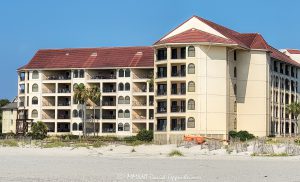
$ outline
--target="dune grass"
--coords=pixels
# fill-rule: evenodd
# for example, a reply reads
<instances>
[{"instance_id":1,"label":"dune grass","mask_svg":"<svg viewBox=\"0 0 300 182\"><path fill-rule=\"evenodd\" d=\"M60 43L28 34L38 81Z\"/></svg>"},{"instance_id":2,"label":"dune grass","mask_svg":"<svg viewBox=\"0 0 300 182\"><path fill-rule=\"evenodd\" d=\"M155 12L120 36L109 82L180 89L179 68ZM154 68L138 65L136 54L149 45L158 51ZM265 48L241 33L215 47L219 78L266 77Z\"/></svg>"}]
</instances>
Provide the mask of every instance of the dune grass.
<instances>
[{"instance_id":1,"label":"dune grass","mask_svg":"<svg viewBox=\"0 0 300 182\"><path fill-rule=\"evenodd\" d=\"M183 156L184 156L183 153L178 150L172 150L168 155L170 157L180 156L178 157Z\"/></svg>"}]
</instances>

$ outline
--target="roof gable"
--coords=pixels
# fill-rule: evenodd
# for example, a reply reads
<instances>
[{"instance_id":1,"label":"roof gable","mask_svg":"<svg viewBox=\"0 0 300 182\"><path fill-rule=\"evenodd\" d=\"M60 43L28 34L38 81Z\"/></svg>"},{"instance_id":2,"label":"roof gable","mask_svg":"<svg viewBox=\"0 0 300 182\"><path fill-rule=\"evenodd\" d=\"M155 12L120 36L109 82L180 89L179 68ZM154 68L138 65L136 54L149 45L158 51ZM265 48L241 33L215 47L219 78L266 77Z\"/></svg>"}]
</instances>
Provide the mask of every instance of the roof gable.
<instances>
[{"instance_id":1,"label":"roof gable","mask_svg":"<svg viewBox=\"0 0 300 182\"><path fill-rule=\"evenodd\" d=\"M188 43L207 42L219 43L228 44L235 44L235 42L225 38L212 34L196 29L192 28L183 32L167 38L161 40L155 43L155 45L161 44L172 43Z\"/></svg>"},{"instance_id":2,"label":"roof gable","mask_svg":"<svg viewBox=\"0 0 300 182\"><path fill-rule=\"evenodd\" d=\"M195 29L201 30L201 31L209 33L226 39L228 38L222 34L206 24L195 16L192 17L183 23L181 24L173 30L164 36L159 40L156 43L160 41L176 35L186 31L194 28Z\"/></svg>"}]
</instances>

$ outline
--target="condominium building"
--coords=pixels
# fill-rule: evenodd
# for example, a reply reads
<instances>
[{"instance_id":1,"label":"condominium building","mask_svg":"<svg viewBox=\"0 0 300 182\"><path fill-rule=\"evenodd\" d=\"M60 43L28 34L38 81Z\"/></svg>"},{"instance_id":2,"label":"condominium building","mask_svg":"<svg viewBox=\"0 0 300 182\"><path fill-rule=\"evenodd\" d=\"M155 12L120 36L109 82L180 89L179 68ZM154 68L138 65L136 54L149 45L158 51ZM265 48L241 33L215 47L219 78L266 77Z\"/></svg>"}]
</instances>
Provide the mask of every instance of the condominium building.
<instances>
[{"instance_id":1,"label":"condominium building","mask_svg":"<svg viewBox=\"0 0 300 182\"><path fill-rule=\"evenodd\" d=\"M98 86L102 91L101 102L97 103L96 121L98 134L130 135L144 128L154 130L155 141L162 143L173 143L182 139L184 134L195 134L218 138L227 138L230 130L246 130L257 136L275 135L280 136L295 134L297 130L295 117L286 111L286 104L298 101L299 95L299 69L300 65L293 56L279 51L268 44L259 33L240 33L197 16L193 16L160 39L151 46L147 47L136 47L73 49L39 50L28 64L18 70L19 78L19 109L28 114L28 118L36 121L41 120L47 124L50 132L54 134L67 133L80 134L82 129L82 118L83 112L78 104L73 101L73 88L75 84L84 83L87 87ZM86 114L87 118L93 114L92 108L88 108ZM153 88L150 80L153 75Z\"/></svg>"},{"instance_id":2,"label":"condominium building","mask_svg":"<svg viewBox=\"0 0 300 182\"><path fill-rule=\"evenodd\" d=\"M88 133L93 132L93 123L95 118L96 126L96 132L98 135L111 134L120 136L135 133L142 129L149 129L153 130L154 116L154 97L153 88L149 81L153 73L153 49L150 47L126 47L122 48L102 48L78 49L39 50L28 64L18 70L19 74L19 110L21 114L27 113L27 118L33 119L33 122L42 121L48 126L49 134L63 134L70 133L79 135L82 134L83 126L82 120L84 112L82 108L74 98L74 86L81 83L85 84L86 88L96 87L100 88L101 94L101 98L98 102L93 103L89 100L87 104L86 119ZM93 108L96 104L95 116Z\"/></svg>"}]
</instances>

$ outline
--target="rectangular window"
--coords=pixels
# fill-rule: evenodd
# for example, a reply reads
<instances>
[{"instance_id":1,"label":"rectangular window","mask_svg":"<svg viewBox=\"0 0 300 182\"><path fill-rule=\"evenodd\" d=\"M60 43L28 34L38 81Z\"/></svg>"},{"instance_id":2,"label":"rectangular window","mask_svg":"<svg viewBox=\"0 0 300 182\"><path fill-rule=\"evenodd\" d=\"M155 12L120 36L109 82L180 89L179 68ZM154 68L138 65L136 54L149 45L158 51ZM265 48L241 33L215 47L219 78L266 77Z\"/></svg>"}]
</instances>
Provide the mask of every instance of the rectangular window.
<instances>
[{"instance_id":1,"label":"rectangular window","mask_svg":"<svg viewBox=\"0 0 300 182\"><path fill-rule=\"evenodd\" d=\"M186 47L182 47L181 50L180 54L181 52L181 59L185 59L186 57Z\"/></svg>"},{"instance_id":2,"label":"rectangular window","mask_svg":"<svg viewBox=\"0 0 300 182\"><path fill-rule=\"evenodd\" d=\"M237 58L237 53L235 49L234 51L234 59L236 62Z\"/></svg>"},{"instance_id":3,"label":"rectangular window","mask_svg":"<svg viewBox=\"0 0 300 182\"><path fill-rule=\"evenodd\" d=\"M171 51L171 59L177 59L177 48L172 48Z\"/></svg>"},{"instance_id":4,"label":"rectangular window","mask_svg":"<svg viewBox=\"0 0 300 182\"><path fill-rule=\"evenodd\" d=\"M167 49L165 48L161 49L158 49L157 52L157 60L166 60L167 58Z\"/></svg>"}]
</instances>

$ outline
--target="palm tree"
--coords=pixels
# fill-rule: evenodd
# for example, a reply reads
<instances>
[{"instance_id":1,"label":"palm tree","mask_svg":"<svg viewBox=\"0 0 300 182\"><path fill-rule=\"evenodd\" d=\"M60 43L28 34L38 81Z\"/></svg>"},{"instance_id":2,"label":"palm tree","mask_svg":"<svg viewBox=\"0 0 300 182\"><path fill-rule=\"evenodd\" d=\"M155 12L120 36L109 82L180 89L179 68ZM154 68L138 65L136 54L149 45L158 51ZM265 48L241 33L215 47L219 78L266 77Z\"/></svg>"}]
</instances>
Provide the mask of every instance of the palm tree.
<instances>
[{"instance_id":1,"label":"palm tree","mask_svg":"<svg viewBox=\"0 0 300 182\"><path fill-rule=\"evenodd\" d=\"M101 99L101 93L99 87L95 86L91 88L88 91L88 97L93 103L93 117L94 129L93 127L94 133L94 137L95 135L95 108L98 102L99 104L99 101L101 106L100 97Z\"/></svg>"},{"instance_id":2,"label":"palm tree","mask_svg":"<svg viewBox=\"0 0 300 182\"><path fill-rule=\"evenodd\" d=\"M149 74L149 77L148 75L149 80L147 81L149 85L149 88L152 88L154 85L154 74L152 70Z\"/></svg>"},{"instance_id":3,"label":"palm tree","mask_svg":"<svg viewBox=\"0 0 300 182\"><path fill-rule=\"evenodd\" d=\"M298 130L298 120L300 113L300 103L294 102L286 106L286 109L289 114L293 114L296 118L296 122L295 122L297 129L296 131ZM296 132L294 133L297 134Z\"/></svg>"},{"instance_id":4,"label":"palm tree","mask_svg":"<svg viewBox=\"0 0 300 182\"><path fill-rule=\"evenodd\" d=\"M82 111L83 109L82 121L83 119L83 134L85 137L86 133L86 125L85 123L86 103L89 98L88 95L88 89L86 89L85 85L82 83L81 82L78 86L78 84L74 85L74 98L81 106Z\"/></svg>"}]
</instances>

